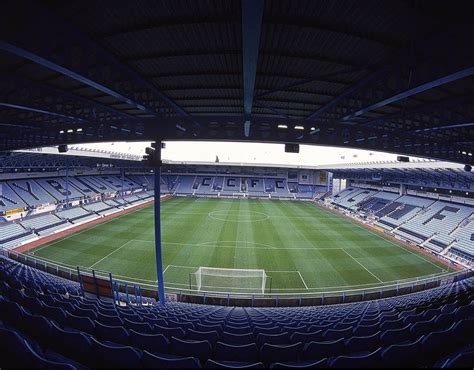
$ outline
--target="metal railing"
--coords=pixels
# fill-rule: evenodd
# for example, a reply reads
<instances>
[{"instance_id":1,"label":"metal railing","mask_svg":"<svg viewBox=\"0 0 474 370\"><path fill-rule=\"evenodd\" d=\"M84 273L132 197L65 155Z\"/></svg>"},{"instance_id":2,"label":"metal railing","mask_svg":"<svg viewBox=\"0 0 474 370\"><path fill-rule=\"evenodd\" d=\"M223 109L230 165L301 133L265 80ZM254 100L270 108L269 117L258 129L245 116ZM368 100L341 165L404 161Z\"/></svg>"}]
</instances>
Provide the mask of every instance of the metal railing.
<instances>
[{"instance_id":1,"label":"metal railing","mask_svg":"<svg viewBox=\"0 0 474 370\"><path fill-rule=\"evenodd\" d=\"M195 303L252 306L284 306L319 305L352 302L386 298L420 291L453 283L474 275L474 271L465 269L464 271L448 272L389 282L350 286L311 288L304 291L284 292L232 292L205 290L198 290L195 284L181 288L173 287L173 283L169 283L166 288L166 292L171 300ZM6 256L24 264L63 278L78 282L77 266L67 265L29 254L21 253L0 247L0 254ZM113 281L128 292L129 287L139 286L140 295L157 299L157 282L143 279L125 277L114 274ZM90 272L94 271L96 275L105 278L109 277L110 272L80 266L81 271Z\"/></svg>"}]
</instances>

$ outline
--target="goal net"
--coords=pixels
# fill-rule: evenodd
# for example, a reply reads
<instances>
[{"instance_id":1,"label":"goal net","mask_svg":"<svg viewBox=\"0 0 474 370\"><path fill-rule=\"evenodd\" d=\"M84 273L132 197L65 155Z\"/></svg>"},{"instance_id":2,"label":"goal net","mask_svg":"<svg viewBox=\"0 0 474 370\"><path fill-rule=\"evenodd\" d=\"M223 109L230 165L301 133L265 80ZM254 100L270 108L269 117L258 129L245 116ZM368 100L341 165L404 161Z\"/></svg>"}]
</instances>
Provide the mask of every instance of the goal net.
<instances>
[{"instance_id":1,"label":"goal net","mask_svg":"<svg viewBox=\"0 0 474 370\"><path fill-rule=\"evenodd\" d=\"M265 290L267 276L264 269L239 269L221 268L199 267L195 274L197 289L199 291L239 292L240 293L260 293L264 294Z\"/></svg>"}]
</instances>

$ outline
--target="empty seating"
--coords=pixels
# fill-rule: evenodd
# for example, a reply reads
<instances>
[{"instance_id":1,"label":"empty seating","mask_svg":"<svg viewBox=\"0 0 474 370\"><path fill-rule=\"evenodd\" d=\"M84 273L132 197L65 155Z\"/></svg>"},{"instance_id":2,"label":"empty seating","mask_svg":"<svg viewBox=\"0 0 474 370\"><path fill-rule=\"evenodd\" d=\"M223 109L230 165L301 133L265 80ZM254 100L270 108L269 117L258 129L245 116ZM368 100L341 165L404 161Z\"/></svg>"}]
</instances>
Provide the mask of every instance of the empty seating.
<instances>
[{"instance_id":1,"label":"empty seating","mask_svg":"<svg viewBox=\"0 0 474 370\"><path fill-rule=\"evenodd\" d=\"M68 293L76 284L36 270L4 257L0 258L0 366L7 366L12 358L23 366L56 368L113 367L177 368L185 366L189 368L303 368L327 366L332 367L418 366L425 367L437 364L466 363L469 355L459 356L471 344L474 327L474 277L422 292L375 301L314 307L262 308L225 307L174 303L165 306L132 304L121 306ZM16 345L15 351L3 343L9 340ZM6 324L9 332L2 331Z\"/></svg>"}]
</instances>

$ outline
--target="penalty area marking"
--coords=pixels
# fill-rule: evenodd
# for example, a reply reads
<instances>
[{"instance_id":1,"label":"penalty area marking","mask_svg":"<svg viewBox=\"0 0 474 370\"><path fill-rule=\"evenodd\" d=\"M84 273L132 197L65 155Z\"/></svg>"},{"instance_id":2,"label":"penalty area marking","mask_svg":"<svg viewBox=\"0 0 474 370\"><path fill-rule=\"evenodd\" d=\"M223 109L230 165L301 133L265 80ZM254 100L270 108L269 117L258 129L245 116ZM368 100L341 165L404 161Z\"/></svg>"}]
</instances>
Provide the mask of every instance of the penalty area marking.
<instances>
[{"instance_id":1,"label":"penalty area marking","mask_svg":"<svg viewBox=\"0 0 474 370\"><path fill-rule=\"evenodd\" d=\"M89 267L89 269L91 269L95 266L109 257L113 254L115 253L124 247L128 244L133 241L133 239L126 242L118 248L114 250L113 251L102 258Z\"/></svg>"},{"instance_id":2,"label":"penalty area marking","mask_svg":"<svg viewBox=\"0 0 474 370\"><path fill-rule=\"evenodd\" d=\"M307 291L309 289L299 270L297 270L297 272L304 285Z\"/></svg>"},{"instance_id":3,"label":"penalty area marking","mask_svg":"<svg viewBox=\"0 0 474 370\"><path fill-rule=\"evenodd\" d=\"M341 248L343 251L357 263L362 267L370 274L374 277L381 283L383 283L383 281L381 280L374 274L361 263L345 250L346 249Z\"/></svg>"}]
</instances>

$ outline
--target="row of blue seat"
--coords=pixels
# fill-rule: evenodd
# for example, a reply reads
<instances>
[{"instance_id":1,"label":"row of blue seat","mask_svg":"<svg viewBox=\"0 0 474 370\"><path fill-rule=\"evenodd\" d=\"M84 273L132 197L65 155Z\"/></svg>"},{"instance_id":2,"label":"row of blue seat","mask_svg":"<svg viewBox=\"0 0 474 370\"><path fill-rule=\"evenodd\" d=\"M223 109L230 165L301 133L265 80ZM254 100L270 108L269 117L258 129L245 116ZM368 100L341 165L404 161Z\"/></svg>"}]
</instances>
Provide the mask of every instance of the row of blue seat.
<instances>
[{"instance_id":1,"label":"row of blue seat","mask_svg":"<svg viewBox=\"0 0 474 370\"><path fill-rule=\"evenodd\" d=\"M114 303L74 295L67 291L56 289L33 289L31 279L36 279L37 275L49 275L39 271L22 272L20 284L16 278L17 274L8 274L6 280L0 279L0 319L4 322L3 329L17 333L28 345L24 351L34 351L34 355L24 356L34 361L51 361L78 368L85 366L115 366L111 363L122 358L122 365L129 362L135 366L147 366L152 363L167 367L186 364L193 367L206 366L289 367L318 366L338 367L349 363L369 367L386 364L430 366L436 363L448 367L456 358L459 363L468 358L472 347L474 278L468 279L424 292L382 300L333 306L286 308L244 308L183 304L118 306ZM20 271L16 261L0 261L0 271ZM49 276L41 276L42 280L54 285ZM101 355L108 353L106 362Z\"/></svg>"}]
</instances>

